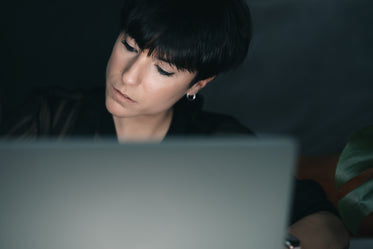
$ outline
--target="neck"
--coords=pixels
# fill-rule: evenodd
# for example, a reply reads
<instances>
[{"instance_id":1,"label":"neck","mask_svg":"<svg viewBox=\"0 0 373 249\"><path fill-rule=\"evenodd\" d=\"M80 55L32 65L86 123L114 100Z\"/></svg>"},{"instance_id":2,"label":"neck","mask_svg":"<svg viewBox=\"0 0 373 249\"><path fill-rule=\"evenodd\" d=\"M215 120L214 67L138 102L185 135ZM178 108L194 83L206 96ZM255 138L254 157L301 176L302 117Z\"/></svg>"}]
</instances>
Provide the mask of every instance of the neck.
<instances>
[{"instance_id":1,"label":"neck","mask_svg":"<svg viewBox=\"0 0 373 249\"><path fill-rule=\"evenodd\" d=\"M113 116L114 123L117 136L119 142L161 142L166 135L169 129L171 122L173 114L173 110L172 108L161 114L154 115L124 118Z\"/></svg>"}]
</instances>

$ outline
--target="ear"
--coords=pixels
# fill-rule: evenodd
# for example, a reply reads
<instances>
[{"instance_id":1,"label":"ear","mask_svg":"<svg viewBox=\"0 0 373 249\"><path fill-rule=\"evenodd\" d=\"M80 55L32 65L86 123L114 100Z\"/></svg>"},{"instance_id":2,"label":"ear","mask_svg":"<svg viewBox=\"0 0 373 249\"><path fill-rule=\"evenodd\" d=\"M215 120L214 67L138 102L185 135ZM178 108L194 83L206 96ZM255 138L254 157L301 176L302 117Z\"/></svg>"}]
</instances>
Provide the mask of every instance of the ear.
<instances>
[{"instance_id":1,"label":"ear","mask_svg":"<svg viewBox=\"0 0 373 249\"><path fill-rule=\"evenodd\" d=\"M190 95L192 95L196 94L203 88L211 81L217 76L215 75L213 76L212 76L206 79L201 80L192 85L189 89L187 93Z\"/></svg>"}]
</instances>

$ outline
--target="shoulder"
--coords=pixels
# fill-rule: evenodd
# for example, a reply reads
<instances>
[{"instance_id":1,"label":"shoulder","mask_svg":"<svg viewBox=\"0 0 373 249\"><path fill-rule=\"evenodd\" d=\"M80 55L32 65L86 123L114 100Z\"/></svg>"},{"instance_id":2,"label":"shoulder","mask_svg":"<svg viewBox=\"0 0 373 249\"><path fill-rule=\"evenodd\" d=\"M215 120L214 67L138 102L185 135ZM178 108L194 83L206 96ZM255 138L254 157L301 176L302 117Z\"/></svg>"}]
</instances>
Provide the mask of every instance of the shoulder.
<instances>
[{"instance_id":1,"label":"shoulder","mask_svg":"<svg viewBox=\"0 0 373 249\"><path fill-rule=\"evenodd\" d=\"M72 90L56 87L42 87L34 90L28 95L24 103L15 107L11 110L8 110L7 119L0 127L0 133L3 137L18 138L25 138L23 139L45 136L63 136L71 133L78 118L80 117L82 108L87 105L91 98L96 94L96 90L90 90L76 89Z\"/></svg>"},{"instance_id":2,"label":"shoulder","mask_svg":"<svg viewBox=\"0 0 373 249\"><path fill-rule=\"evenodd\" d=\"M300 180L296 179L294 186L294 194L293 198L291 215L290 220L290 224L294 223L302 218L314 213L322 211L327 211L334 214L334 215L338 216L338 212L332 203L328 200L326 195L322 187L316 182L312 180L308 179L304 179Z\"/></svg>"},{"instance_id":3,"label":"shoulder","mask_svg":"<svg viewBox=\"0 0 373 249\"><path fill-rule=\"evenodd\" d=\"M250 135L254 133L251 130L242 124L235 118L229 115L211 112L202 110L203 100L200 95L195 101L189 101L184 98L177 103L174 108L174 114L169 133L171 135Z\"/></svg>"}]
</instances>

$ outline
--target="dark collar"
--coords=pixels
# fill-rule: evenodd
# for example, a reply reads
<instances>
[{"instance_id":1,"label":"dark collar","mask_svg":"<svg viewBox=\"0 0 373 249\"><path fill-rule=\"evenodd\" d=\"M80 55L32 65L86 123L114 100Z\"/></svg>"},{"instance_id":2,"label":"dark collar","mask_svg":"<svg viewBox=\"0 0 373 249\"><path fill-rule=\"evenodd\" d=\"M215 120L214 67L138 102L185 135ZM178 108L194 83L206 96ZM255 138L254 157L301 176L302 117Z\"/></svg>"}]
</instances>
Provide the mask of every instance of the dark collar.
<instances>
[{"instance_id":1,"label":"dark collar","mask_svg":"<svg viewBox=\"0 0 373 249\"><path fill-rule=\"evenodd\" d=\"M195 117L197 113L201 111L203 104L203 100L202 96L198 95L195 100L191 101L184 97L177 102L174 106L173 117L171 122L170 127L166 135L166 138L170 136L181 135L187 135L190 130L190 121Z\"/></svg>"},{"instance_id":2,"label":"dark collar","mask_svg":"<svg viewBox=\"0 0 373 249\"><path fill-rule=\"evenodd\" d=\"M194 101L190 101L185 97L179 100L174 106L173 117L171 122L170 127L166 135L166 138L170 136L181 135L187 135L189 130L189 123L198 112L201 111L203 104L203 100L202 96L198 95ZM100 114L97 126L98 135L104 137L109 137L116 136L115 128L113 118L111 114L107 110L105 104L105 95L100 97L101 99L100 103L102 108L99 109Z\"/></svg>"}]
</instances>

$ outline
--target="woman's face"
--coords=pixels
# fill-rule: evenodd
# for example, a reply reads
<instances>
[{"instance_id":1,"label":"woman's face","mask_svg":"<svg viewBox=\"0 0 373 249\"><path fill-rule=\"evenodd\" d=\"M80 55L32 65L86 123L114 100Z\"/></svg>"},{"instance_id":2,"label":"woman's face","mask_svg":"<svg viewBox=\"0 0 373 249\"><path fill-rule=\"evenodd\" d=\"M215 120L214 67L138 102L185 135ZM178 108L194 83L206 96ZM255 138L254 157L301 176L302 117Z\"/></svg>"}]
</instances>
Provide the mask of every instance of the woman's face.
<instances>
[{"instance_id":1,"label":"woman's face","mask_svg":"<svg viewBox=\"0 0 373 249\"><path fill-rule=\"evenodd\" d=\"M165 113L186 93L193 94L197 93L199 89L205 85L200 82L190 87L190 83L194 78L197 73L191 73L187 71L178 71L175 66L170 65L166 62L160 60L154 56L148 56L147 50L141 52L134 39L123 33L121 33L117 39L113 48L112 53L108 62L106 72L106 107L111 114L117 117L132 117L154 115Z\"/></svg>"}]
</instances>

